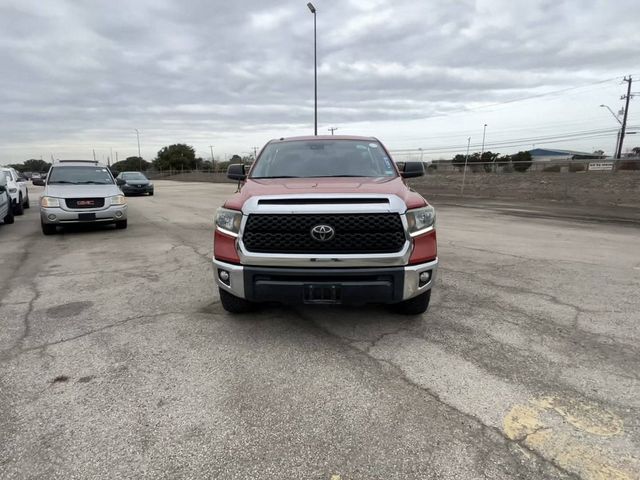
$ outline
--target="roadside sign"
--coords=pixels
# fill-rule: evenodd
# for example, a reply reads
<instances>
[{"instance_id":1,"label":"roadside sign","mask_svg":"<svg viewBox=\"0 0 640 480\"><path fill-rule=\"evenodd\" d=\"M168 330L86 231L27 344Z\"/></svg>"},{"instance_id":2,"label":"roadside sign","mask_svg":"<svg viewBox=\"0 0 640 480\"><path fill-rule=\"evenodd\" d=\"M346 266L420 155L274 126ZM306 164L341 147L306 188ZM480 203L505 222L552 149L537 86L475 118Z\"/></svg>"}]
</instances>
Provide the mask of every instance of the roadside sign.
<instances>
[{"instance_id":1,"label":"roadside sign","mask_svg":"<svg viewBox=\"0 0 640 480\"><path fill-rule=\"evenodd\" d=\"M596 162L592 163L589 163L588 171L609 171L613 170L613 162Z\"/></svg>"}]
</instances>

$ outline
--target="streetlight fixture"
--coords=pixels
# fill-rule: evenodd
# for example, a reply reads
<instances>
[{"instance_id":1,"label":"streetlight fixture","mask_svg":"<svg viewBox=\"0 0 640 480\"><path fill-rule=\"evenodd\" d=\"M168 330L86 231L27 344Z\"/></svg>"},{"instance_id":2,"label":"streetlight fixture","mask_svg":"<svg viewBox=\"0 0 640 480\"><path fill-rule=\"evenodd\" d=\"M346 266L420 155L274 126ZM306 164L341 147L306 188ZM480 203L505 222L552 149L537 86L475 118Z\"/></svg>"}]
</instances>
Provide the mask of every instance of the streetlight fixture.
<instances>
[{"instance_id":1,"label":"streetlight fixture","mask_svg":"<svg viewBox=\"0 0 640 480\"><path fill-rule=\"evenodd\" d=\"M139 169L141 173L142 171L142 162L140 146L139 130L137 128L135 129L134 129L137 135L138 154L139 162Z\"/></svg>"},{"instance_id":2,"label":"streetlight fixture","mask_svg":"<svg viewBox=\"0 0 640 480\"><path fill-rule=\"evenodd\" d=\"M318 135L317 122L317 40L316 17L316 9L310 1L307 5L314 18L314 135L317 136Z\"/></svg>"}]
</instances>

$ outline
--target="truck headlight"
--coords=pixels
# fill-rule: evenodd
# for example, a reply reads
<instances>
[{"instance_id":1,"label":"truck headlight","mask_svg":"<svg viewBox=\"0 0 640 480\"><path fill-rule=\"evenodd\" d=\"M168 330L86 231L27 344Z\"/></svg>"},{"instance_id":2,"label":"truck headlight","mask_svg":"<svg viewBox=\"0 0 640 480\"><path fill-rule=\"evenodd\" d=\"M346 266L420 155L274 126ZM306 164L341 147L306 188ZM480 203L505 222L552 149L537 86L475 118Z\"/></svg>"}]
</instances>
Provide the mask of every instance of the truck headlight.
<instances>
[{"instance_id":1,"label":"truck headlight","mask_svg":"<svg viewBox=\"0 0 640 480\"><path fill-rule=\"evenodd\" d=\"M60 207L60 202L58 198L43 196L40 200L40 206L45 208L52 207Z\"/></svg>"},{"instance_id":2,"label":"truck headlight","mask_svg":"<svg viewBox=\"0 0 640 480\"><path fill-rule=\"evenodd\" d=\"M217 228L226 233L230 234L237 235L239 231L242 218L242 212L239 211L226 209L221 207L216 211L215 222Z\"/></svg>"},{"instance_id":3,"label":"truck headlight","mask_svg":"<svg viewBox=\"0 0 640 480\"><path fill-rule=\"evenodd\" d=\"M431 206L421 208L407 211L406 215L409 232L412 236L420 235L425 230L429 229L435 225L435 209Z\"/></svg>"},{"instance_id":4,"label":"truck headlight","mask_svg":"<svg viewBox=\"0 0 640 480\"><path fill-rule=\"evenodd\" d=\"M124 205L126 204L126 200L124 195L117 195L110 197L110 201L111 205Z\"/></svg>"}]
</instances>

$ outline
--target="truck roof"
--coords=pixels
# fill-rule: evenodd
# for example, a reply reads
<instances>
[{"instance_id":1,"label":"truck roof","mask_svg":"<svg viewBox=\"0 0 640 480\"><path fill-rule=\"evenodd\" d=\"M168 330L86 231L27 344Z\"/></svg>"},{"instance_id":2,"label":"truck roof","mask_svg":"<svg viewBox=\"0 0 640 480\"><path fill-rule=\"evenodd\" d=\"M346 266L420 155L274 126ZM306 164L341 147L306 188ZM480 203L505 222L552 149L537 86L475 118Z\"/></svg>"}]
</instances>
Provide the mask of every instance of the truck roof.
<instances>
[{"instance_id":1,"label":"truck roof","mask_svg":"<svg viewBox=\"0 0 640 480\"><path fill-rule=\"evenodd\" d=\"M368 141L378 141L378 139L374 137L368 136L339 135L319 135L315 136L312 135L308 136L284 137L277 139L273 139L268 143L277 142L302 141L309 141L318 140L322 141L331 140L345 140Z\"/></svg>"}]
</instances>

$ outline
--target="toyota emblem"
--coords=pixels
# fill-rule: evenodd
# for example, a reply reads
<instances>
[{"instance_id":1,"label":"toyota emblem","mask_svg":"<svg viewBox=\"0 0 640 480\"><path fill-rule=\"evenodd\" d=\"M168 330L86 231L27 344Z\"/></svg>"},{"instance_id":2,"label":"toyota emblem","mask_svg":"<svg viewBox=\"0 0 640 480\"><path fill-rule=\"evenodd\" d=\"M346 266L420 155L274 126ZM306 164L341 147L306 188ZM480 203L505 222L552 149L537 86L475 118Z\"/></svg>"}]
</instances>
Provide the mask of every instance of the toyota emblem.
<instances>
[{"instance_id":1,"label":"toyota emblem","mask_svg":"<svg viewBox=\"0 0 640 480\"><path fill-rule=\"evenodd\" d=\"M335 232L334 228L328 225L315 225L311 230L311 236L315 241L325 242L331 240L335 236Z\"/></svg>"}]
</instances>

